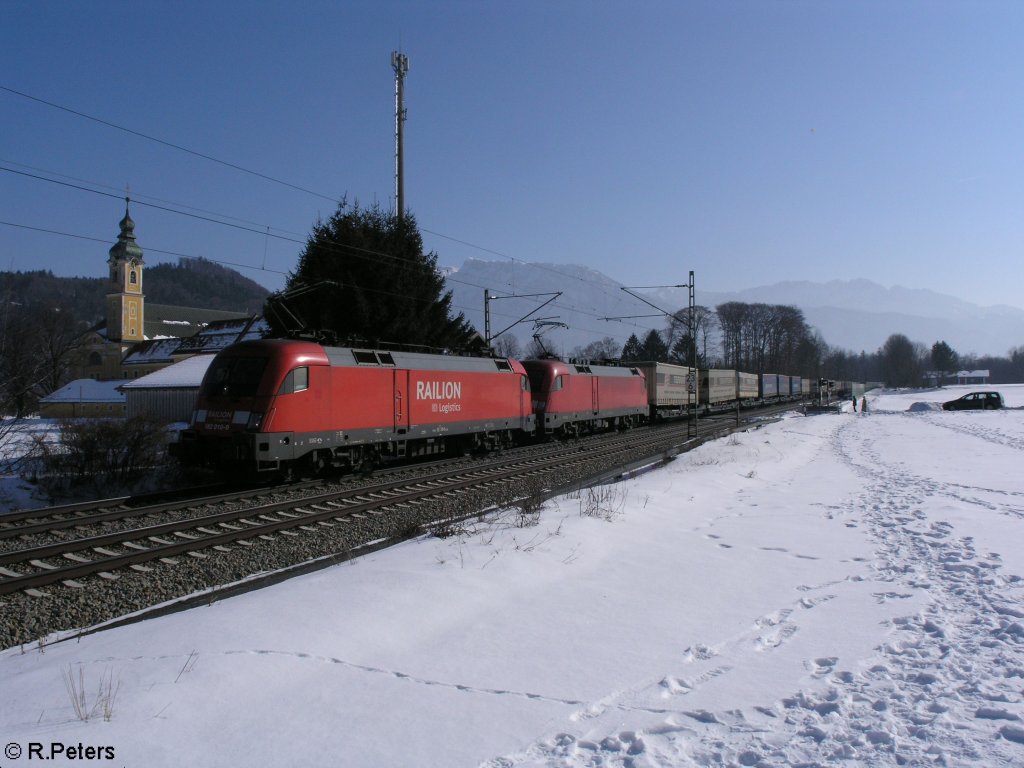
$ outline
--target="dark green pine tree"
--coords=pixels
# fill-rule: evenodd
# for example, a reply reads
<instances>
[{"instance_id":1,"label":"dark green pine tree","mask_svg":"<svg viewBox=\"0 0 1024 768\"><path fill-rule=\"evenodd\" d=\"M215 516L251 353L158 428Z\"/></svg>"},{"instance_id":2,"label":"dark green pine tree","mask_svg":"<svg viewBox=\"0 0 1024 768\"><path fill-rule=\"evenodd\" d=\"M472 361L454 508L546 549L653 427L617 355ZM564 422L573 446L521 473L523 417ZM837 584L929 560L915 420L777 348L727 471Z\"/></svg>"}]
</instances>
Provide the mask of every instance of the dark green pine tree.
<instances>
[{"instance_id":1,"label":"dark green pine tree","mask_svg":"<svg viewBox=\"0 0 1024 768\"><path fill-rule=\"evenodd\" d=\"M620 358L621 362L632 362L641 360L641 344L636 334L632 334L627 340L623 346Z\"/></svg>"},{"instance_id":2,"label":"dark green pine tree","mask_svg":"<svg viewBox=\"0 0 1024 768\"><path fill-rule=\"evenodd\" d=\"M271 297L265 313L274 335L288 335L297 332L319 332L342 343L370 346L392 343L442 349L462 349L467 347L476 333L461 313L452 317L451 292L445 292L435 253L424 253L422 239L413 216L407 213L401 218L376 206L366 210L342 200L332 218L316 223L296 268L279 298ZM301 320L304 327L297 330L295 319Z\"/></svg>"},{"instance_id":3,"label":"dark green pine tree","mask_svg":"<svg viewBox=\"0 0 1024 768\"><path fill-rule=\"evenodd\" d=\"M640 359L645 361L664 362L668 361L669 349L661 335L657 330L652 329L645 337L640 351L641 357Z\"/></svg>"}]
</instances>

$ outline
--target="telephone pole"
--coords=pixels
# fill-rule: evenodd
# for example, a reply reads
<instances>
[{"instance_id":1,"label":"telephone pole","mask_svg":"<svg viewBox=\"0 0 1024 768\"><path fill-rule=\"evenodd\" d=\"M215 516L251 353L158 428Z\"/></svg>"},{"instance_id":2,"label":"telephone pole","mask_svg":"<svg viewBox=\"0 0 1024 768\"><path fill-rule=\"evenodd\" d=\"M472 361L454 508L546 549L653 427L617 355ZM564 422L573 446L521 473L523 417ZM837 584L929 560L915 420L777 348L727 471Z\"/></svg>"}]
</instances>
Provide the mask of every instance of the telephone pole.
<instances>
[{"instance_id":1,"label":"telephone pole","mask_svg":"<svg viewBox=\"0 0 1024 768\"><path fill-rule=\"evenodd\" d=\"M403 128L406 117L406 111L404 107L404 79L409 67L409 61L407 56L394 50L391 55L391 62L395 75L395 139L396 143L395 166L396 202L398 219L401 223L404 216L404 183Z\"/></svg>"}]
</instances>

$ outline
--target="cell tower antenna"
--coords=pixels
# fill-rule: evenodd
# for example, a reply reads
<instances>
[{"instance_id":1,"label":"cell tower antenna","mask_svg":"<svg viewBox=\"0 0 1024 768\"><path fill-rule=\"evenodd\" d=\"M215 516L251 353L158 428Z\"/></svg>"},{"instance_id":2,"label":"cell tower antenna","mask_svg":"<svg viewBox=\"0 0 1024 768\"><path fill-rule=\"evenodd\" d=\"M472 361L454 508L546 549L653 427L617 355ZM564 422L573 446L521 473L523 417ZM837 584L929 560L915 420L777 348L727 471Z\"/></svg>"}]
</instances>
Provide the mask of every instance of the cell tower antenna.
<instances>
[{"instance_id":1,"label":"cell tower antenna","mask_svg":"<svg viewBox=\"0 0 1024 768\"><path fill-rule=\"evenodd\" d=\"M404 123L406 119L406 111L404 105L404 80L409 68L409 61L407 56L399 51L393 51L391 55L391 62L395 75L395 173L396 203L398 220L402 221L405 209L404 196L404 150L403 143Z\"/></svg>"}]
</instances>

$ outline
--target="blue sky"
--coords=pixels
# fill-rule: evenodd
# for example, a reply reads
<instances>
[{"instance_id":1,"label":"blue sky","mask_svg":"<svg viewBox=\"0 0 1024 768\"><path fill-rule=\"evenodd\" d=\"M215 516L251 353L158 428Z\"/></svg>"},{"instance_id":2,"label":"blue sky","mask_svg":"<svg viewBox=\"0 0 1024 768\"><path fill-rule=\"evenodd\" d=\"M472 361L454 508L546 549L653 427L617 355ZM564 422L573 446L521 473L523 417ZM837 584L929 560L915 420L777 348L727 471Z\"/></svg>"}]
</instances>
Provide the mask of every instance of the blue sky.
<instances>
[{"instance_id":1,"label":"blue sky","mask_svg":"<svg viewBox=\"0 0 1024 768\"><path fill-rule=\"evenodd\" d=\"M586 264L627 285L679 284L694 269L699 289L726 291L790 280L872 279L883 284L932 289L977 303L1024 306L1021 284L1024 230L1024 4L1017 2L554 2L79 3L2 0L0 85L302 188L296 190L0 89L0 269L49 269L60 275L102 276L129 185L137 234L150 265L189 254L226 262L271 289L280 288L317 216L333 213L336 199L394 205L393 50L401 48L411 59L406 86L406 200L441 264L458 266L467 258ZM142 201L225 220L254 232L143 206ZM109 193L108 197L22 175L30 174ZM56 230L95 241L42 233L24 227Z\"/></svg>"}]
</instances>

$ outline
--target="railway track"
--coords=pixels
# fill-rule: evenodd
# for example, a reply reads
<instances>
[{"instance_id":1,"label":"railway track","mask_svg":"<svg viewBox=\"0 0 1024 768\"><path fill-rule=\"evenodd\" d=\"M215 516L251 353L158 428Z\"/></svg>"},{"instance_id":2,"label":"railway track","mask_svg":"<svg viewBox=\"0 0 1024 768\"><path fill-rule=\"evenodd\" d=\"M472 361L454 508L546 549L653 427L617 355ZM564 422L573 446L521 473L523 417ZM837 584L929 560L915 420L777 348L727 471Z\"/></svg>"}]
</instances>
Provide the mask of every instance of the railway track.
<instances>
[{"instance_id":1,"label":"railway track","mask_svg":"<svg viewBox=\"0 0 1024 768\"><path fill-rule=\"evenodd\" d=\"M185 582L181 587L152 592L145 587L137 597L131 589L126 604L100 615L56 623L48 619L28 634L87 624L195 591L199 581L206 588L299 563L354 551L371 543L397 541L444 523L478 514L482 508L513 504L516 498L585 484L589 479L671 456L730 429L732 415L699 421L698 437L688 440L685 422L569 443L550 443L538 451L519 450L457 466L428 465L368 484L310 484L300 487L252 490L131 507L123 498L110 505L43 510L3 520L0 529L0 642L25 641L26 627L10 626L16 615L29 616L41 605L67 599L82 605L104 590L129 584Z\"/></svg>"}]
</instances>

